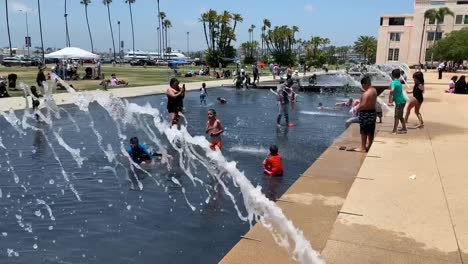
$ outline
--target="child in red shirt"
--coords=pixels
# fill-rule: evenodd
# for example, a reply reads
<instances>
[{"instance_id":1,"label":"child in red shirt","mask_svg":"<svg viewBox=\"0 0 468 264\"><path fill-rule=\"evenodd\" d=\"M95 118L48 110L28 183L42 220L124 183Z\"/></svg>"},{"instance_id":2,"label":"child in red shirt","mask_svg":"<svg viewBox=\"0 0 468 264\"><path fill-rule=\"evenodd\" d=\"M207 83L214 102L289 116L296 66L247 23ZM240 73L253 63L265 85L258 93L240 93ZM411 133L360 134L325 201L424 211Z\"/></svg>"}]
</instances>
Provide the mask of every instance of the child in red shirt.
<instances>
[{"instance_id":1,"label":"child in red shirt","mask_svg":"<svg viewBox=\"0 0 468 264\"><path fill-rule=\"evenodd\" d=\"M278 148L275 144L270 147L270 154L267 159L263 162L264 173L269 176L274 177L278 177L283 176L283 169L281 156L278 152Z\"/></svg>"}]
</instances>

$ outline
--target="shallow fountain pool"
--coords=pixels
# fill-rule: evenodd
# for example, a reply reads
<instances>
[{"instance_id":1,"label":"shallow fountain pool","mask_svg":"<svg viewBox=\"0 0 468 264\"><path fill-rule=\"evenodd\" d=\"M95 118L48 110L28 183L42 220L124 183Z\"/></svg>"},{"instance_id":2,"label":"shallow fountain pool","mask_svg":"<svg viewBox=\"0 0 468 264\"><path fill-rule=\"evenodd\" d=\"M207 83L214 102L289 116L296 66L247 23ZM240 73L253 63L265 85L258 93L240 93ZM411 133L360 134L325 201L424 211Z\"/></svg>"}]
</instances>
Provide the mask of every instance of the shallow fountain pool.
<instances>
[{"instance_id":1,"label":"shallow fountain pool","mask_svg":"<svg viewBox=\"0 0 468 264\"><path fill-rule=\"evenodd\" d=\"M129 137L137 136L151 148L158 149L148 135L140 129L153 118L141 116L136 120L137 125L126 124L119 128L128 139L120 139L116 125L106 110L96 103L92 103L89 109L90 115L74 106L61 107L61 119L54 119L53 126L28 118L27 123L35 129L16 128L0 117L1 137L4 147L0 149L0 263L156 263L208 263L217 263L249 228L249 224L239 218L232 200L218 183L202 167L192 168L193 174L204 182L195 186L178 165L178 153L161 137L161 143L174 158L170 169L165 165L158 165L148 170L154 178L148 176L140 181L144 189L130 192L128 177L133 175L127 160L120 150L121 142L127 143ZM188 131L193 135L203 135L206 122L206 111L215 107L226 131L223 137L223 153L229 160L238 161L237 165L254 185L260 185L266 196L273 200L281 195L344 130L344 122L349 116L346 110L330 113L318 112L316 107L320 101L331 108L338 101L347 99L328 95L302 94L291 119L295 126L291 129L277 128L275 124L277 107L274 94L258 90L242 91L220 88L209 91L208 106L199 106L198 93L188 93L185 102ZM261 165L271 144L277 144L283 157L285 177L272 179L263 176ZM148 103L165 113L165 96L147 96L128 100L141 106ZM225 181L240 211L244 211L242 193L229 181ZM118 156L119 165L109 161L103 149ZM214 99L219 96L228 99L227 105L217 105ZM16 111L15 115L21 120L24 111ZM153 126L147 125L148 130L156 130Z\"/></svg>"}]
</instances>

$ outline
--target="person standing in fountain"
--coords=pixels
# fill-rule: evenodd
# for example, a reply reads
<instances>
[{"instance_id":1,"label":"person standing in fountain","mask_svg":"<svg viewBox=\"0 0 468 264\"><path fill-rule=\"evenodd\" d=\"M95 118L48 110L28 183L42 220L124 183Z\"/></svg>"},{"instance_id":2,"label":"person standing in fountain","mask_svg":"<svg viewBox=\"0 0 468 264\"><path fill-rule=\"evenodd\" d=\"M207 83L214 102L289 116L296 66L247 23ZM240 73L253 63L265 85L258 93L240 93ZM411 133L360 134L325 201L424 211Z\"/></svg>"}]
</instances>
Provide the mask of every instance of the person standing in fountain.
<instances>
[{"instance_id":1,"label":"person standing in fountain","mask_svg":"<svg viewBox=\"0 0 468 264\"><path fill-rule=\"evenodd\" d=\"M36 78L36 82L38 86L39 87L43 90L41 91L44 92L44 88L43 83L44 82L46 81L46 77L44 73L44 71L46 67L44 66L39 66L39 70Z\"/></svg>"},{"instance_id":2,"label":"person standing in fountain","mask_svg":"<svg viewBox=\"0 0 468 264\"><path fill-rule=\"evenodd\" d=\"M279 110L277 119L277 123L278 127L281 127L281 119L283 115L284 115L287 127L293 127L293 123L289 123L289 110L291 99L291 88L294 83L292 79L288 79L285 84L281 85L277 92L278 100L278 104Z\"/></svg>"},{"instance_id":3,"label":"person standing in fountain","mask_svg":"<svg viewBox=\"0 0 468 264\"><path fill-rule=\"evenodd\" d=\"M391 84L391 90L389 98L389 105L393 105L393 101L395 104L395 114L394 118L395 118L392 134L397 134L397 132L403 133L407 133L407 130L405 120L403 116L405 105L406 107L406 99L403 93L403 87L400 81L401 74L399 69L392 70L392 78L393 80ZM399 123L400 121L402 125L402 130L397 131Z\"/></svg>"},{"instance_id":4,"label":"person standing in fountain","mask_svg":"<svg viewBox=\"0 0 468 264\"><path fill-rule=\"evenodd\" d=\"M357 110L359 114L359 118L361 139L361 147L356 149L352 149L349 151L364 152L368 152L372 145L374 140L376 125L377 113L375 108L377 100L377 93L376 89L372 86L370 77L366 76L361 80L361 84L364 90L364 92L361 97L359 105L356 110Z\"/></svg>"},{"instance_id":5,"label":"person standing in fountain","mask_svg":"<svg viewBox=\"0 0 468 264\"><path fill-rule=\"evenodd\" d=\"M222 147L221 135L224 133L224 130L221 123L219 119L217 119L216 111L214 109L210 109L209 111L208 109L208 118L206 130L206 134L209 134L210 138L210 149L215 150L218 148L220 151Z\"/></svg>"},{"instance_id":6,"label":"person standing in fountain","mask_svg":"<svg viewBox=\"0 0 468 264\"><path fill-rule=\"evenodd\" d=\"M179 81L175 78L170 79L170 86L167 90L166 94L168 99L167 108L168 111L170 115L170 122L171 126L176 125L179 123L179 119L180 117L179 113L183 110L183 101L185 93L185 85L182 86L182 89L179 85Z\"/></svg>"},{"instance_id":7,"label":"person standing in fountain","mask_svg":"<svg viewBox=\"0 0 468 264\"><path fill-rule=\"evenodd\" d=\"M39 98L43 96L42 95L38 94L36 86L31 86L30 88L31 92L32 102L32 108L33 110L37 121L39 121L39 116L37 113L40 103Z\"/></svg>"},{"instance_id":8,"label":"person standing in fountain","mask_svg":"<svg viewBox=\"0 0 468 264\"><path fill-rule=\"evenodd\" d=\"M424 95L423 97L424 89L424 77L422 72L415 72L413 75L414 83L414 87L412 93L413 93L413 97L410 101L408 106L405 118L405 122L408 123L408 121L411 111L414 106L415 110L415 113L419 121L419 126L418 124L417 128L421 128L424 126L424 122L421 114L420 113L420 109L424 100Z\"/></svg>"},{"instance_id":9,"label":"person standing in fountain","mask_svg":"<svg viewBox=\"0 0 468 264\"><path fill-rule=\"evenodd\" d=\"M203 103L206 107L207 103L206 98L207 98L207 94L206 83L202 83L202 87L200 89L200 102L201 106Z\"/></svg>"}]
</instances>

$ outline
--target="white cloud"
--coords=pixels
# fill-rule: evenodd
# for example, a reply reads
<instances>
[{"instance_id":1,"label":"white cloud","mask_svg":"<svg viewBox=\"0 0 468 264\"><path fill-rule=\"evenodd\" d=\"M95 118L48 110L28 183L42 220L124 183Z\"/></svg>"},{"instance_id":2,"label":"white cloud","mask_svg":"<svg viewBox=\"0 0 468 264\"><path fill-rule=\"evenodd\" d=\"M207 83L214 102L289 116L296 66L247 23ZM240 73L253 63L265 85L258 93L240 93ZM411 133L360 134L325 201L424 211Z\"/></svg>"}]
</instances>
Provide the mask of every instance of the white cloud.
<instances>
[{"instance_id":1,"label":"white cloud","mask_svg":"<svg viewBox=\"0 0 468 264\"><path fill-rule=\"evenodd\" d=\"M9 3L9 9L15 12L21 12L36 13L36 10L33 8L21 2L17 1L11 1L13 2Z\"/></svg>"},{"instance_id":2,"label":"white cloud","mask_svg":"<svg viewBox=\"0 0 468 264\"><path fill-rule=\"evenodd\" d=\"M304 8L305 11L310 13L314 11L315 9L313 5L309 3L310 4L306 4Z\"/></svg>"}]
</instances>

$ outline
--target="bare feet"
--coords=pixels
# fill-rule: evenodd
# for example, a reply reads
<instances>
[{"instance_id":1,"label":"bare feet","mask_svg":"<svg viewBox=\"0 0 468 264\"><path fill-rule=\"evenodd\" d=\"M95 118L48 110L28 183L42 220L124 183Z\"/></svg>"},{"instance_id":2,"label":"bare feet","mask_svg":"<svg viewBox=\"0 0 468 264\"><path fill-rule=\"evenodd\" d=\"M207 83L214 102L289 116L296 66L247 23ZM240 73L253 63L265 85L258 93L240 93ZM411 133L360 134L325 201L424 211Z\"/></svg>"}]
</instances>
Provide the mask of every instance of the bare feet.
<instances>
[{"instance_id":1,"label":"bare feet","mask_svg":"<svg viewBox=\"0 0 468 264\"><path fill-rule=\"evenodd\" d=\"M360 148L353 148L351 149L347 149L347 151L352 152L366 153L368 152L364 149Z\"/></svg>"}]
</instances>

